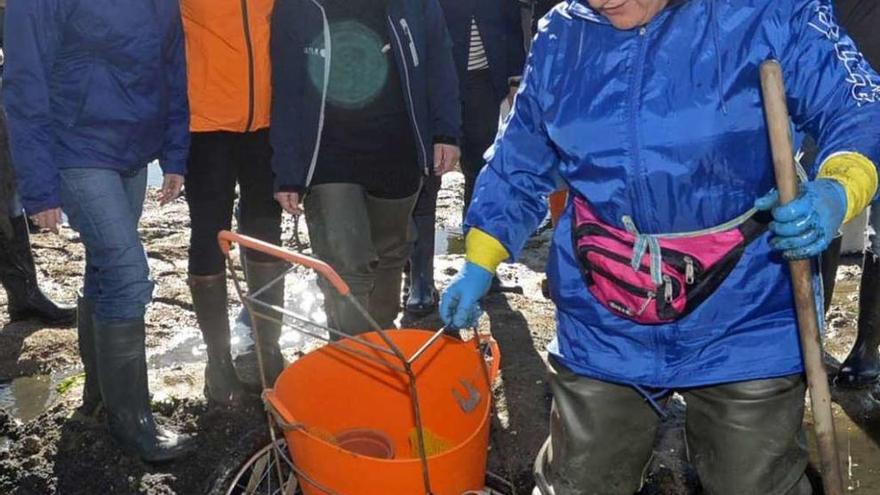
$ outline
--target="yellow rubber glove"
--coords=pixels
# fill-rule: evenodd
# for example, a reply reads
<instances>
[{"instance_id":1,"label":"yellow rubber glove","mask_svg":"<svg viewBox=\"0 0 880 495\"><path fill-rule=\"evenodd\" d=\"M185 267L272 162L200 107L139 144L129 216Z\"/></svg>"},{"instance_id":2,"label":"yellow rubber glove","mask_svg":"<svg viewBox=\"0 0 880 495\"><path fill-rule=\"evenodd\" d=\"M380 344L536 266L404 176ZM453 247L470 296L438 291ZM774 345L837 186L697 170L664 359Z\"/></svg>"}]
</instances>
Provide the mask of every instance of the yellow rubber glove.
<instances>
[{"instance_id":1,"label":"yellow rubber glove","mask_svg":"<svg viewBox=\"0 0 880 495\"><path fill-rule=\"evenodd\" d=\"M846 193L847 201L847 211L843 222L848 222L857 216L868 206L872 203L876 195L878 187L878 175L876 166L866 157L856 152L843 152L830 155L821 166L818 177L835 180L842 185Z\"/></svg>"}]
</instances>

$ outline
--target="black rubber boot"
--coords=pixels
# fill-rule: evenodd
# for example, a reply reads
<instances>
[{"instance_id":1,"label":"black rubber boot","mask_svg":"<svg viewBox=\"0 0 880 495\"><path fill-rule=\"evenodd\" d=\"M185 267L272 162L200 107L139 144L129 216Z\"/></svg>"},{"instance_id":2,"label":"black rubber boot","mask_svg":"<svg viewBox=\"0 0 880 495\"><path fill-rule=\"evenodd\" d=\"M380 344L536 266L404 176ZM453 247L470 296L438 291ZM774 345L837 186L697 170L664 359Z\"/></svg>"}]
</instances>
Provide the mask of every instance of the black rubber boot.
<instances>
[{"instance_id":1,"label":"black rubber boot","mask_svg":"<svg viewBox=\"0 0 880 495\"><path fill-rule=\"evenodd\" d=\"M880 344L880 258L869 251L865 257L860 287L860 307L857 338L853 348L841 367L836 378L836 385L847 388L858 388L870 386L878 382L880 375L880 352L878 348Z\"/></svg>"},{"instance_id":2,"label":"black rubber boot","mask_svg":"<svg viewBox=\"0 0 880 495\"><path fill-rule=\"evenodd\" d=\"M821 272L824 294L824 308L826 312L830 309L836 283L836 276L840 261L843 237L838 235L831 243L821 257Z\"/></svg>"},{"instance_id":3,"label":"black rubber boot","mask_svg":"<svg viewBox=\"0 0 880 495\"><path fill-rule=\"evenodd\" d=\"M413 218L417 237L410 260L410 266L409 289L405 307L406 312L418 316L422 316L432 313L437 307L437 291L434 284L435 215L420 215Z\"/></svg>"},{"instance_id":4,"label":"black rubber boot","mask_svg":"<svg viewBox=\"0 0 880 495\"><path fill-rule=\"evenodd\" d=\"M37 320L47 325L54 326L73 327L76 322L76 308L57 306L43 294L38 285L33 256L30 248L27 221L24 216L10 219L14 235L11 240L0 234L0 280L7 293L9 317L11 321Z\"/></svg>"},{"instance_id":5,"label":"black rubber boot","mask_svg":"<svg viewBox=\"0 0 880 495\"><path fill-rule=\"evenodd\" d=\"M240 403L245 396L245 391L235 371L231 355L230 326L227 311L228 298L227 294L226 275L222 274L207 276L189 275L189 282L195 313L207 350L207 362L205 370L205 383L204 394L209 403L224 406L234 406Z\"/></svg>"},{"instance_id":6,"label":"black rubber boot","mask_svg":"<svg viewBox=\"0 0 880 495\"><path fill-rule=\"evenodd\" d=\"M83 364L85 379L83 390L82 405L79 411L89 416L93 416L102 403L98 376L95 341L95 332L93 316L94 312L94 302L79 296L77 307L77 325L79 353Z\"/></svg>"},{"instance_id":7,"label":"black rubber boot","mask_svg":"<svg viewBox=\"0 0 880 495\"><path fill-rule=\"evenodd\" d=\"M279 344L282 326L276 319L280 320L284 317L276 311L255 305L254 311L270 318L251 315L254 342L260 344L256 347L261 349L266 380L269 387L273 386L278 376L284 369L285 363ZM276 262L258 262L247 260L248 285L251 293L255 293L268 285L286 270L287 264ZM284 307L284 280L273 284L260 294L258 300L273 306ZM250 388L262 389L261 384L245 383Z\"/></svg>"},{"instance_id":8,"label":"black rubber boot","mask_svg":"<svg viewBox=\"0 0 880 495\"><path fill-rule=\"evenodd\" d=\"M127 453L140 457L144 462L157 463L171 461L184 455L194 446L190 438L156 426L150 406L145 349L145 325L143 319L116 322L105 322L95 321L95 335L100 391L107 414L110 433Z\"/></svg>"}]
</instances>

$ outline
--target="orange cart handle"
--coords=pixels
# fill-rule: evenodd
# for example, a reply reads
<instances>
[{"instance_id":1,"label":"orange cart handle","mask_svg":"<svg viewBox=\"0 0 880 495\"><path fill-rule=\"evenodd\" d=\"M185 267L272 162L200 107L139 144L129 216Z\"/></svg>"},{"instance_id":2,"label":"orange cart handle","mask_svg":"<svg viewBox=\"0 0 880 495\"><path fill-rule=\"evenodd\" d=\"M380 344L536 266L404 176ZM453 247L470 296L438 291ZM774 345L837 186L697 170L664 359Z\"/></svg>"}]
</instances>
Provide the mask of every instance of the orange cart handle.
<instances>
[{"instance_id":1,"label":"orange cart handle","mask_svg":"<svg viewBox=\"0 0 880 495\"><path fill-rule=\"evenodd\" d=\"M233 243L278 259L309 268L317 272L332 284L343 297L349 295L351 291L346 282L335 272L331 266L324 262L305 255L281 248L253 238L224 230L219 232L218 237L219 246L224 255L228 255Z\"/></svg>"}]
</instances>

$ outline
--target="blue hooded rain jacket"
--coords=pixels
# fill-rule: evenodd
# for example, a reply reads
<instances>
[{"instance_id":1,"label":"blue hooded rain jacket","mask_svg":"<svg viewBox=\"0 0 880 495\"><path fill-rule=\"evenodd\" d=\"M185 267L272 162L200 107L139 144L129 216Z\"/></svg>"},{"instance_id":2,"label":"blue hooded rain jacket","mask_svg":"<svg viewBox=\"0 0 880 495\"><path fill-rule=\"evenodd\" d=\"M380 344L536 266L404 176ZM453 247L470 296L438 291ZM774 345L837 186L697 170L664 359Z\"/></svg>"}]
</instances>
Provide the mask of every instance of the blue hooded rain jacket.
<instances>
[{"instance_id":1,"label":"blue hooded rain jacket","mask_svg":"<svg viewBox=\"0 0 880 495\"><path fill-rule=\"evenodd\" d=\"M775 184L760 89L759 65L767 59L780 60L787 84L788 104L796 130L816 136L821 151L817 164L835 152L854 151L880 163L880 80L836 21L828 0L692 0L672 3L644 28L620 31L580 0L571 0L556 7L541 23L514 110L487 157L488 165L480 176L466 222L497 238L514 257L546 212L546 197L561 181L588 201L603 221L623 229L622 217L630 215L641 232L651 234L690 232L717 226L743 214ZM611 313L588 292L573 252L570 203L555 234L547 269L552 298L557 306L558 334L549 351L576 373L608 381L660 388L679 388L781 376L802 372L790 276L782 258L770 250L767 234L752 243L722 286L691 314L671 324L639 325Z\"/></svg>"},{"instance_id":2,"label":"blue hooded rain jacket","mask_svg":"<svg viewBox=\"0 0 880 495\"><path fill-rule=\"evenodd\" d=\"M185 174L189 143L189 114L183 34L178 0L20 0L9 2L6 13L5 46L7 57L4 71L3 94L8 120L11 148L19 189L25 209L32 214L61 206L58 170L64 168L107 168L125 171L138 170L157 158L166 173Z\"/></svg>"}]
</instances>

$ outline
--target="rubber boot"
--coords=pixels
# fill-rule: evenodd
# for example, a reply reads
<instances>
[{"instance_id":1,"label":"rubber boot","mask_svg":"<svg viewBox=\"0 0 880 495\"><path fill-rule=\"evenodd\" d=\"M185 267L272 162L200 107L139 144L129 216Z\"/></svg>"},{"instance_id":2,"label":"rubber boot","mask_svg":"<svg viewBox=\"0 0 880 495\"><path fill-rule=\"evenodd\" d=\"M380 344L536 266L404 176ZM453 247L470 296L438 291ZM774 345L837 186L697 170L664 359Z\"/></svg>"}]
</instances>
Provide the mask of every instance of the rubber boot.
<instances>
[{"instance_id":1,"label":"rubber boot","mask_svg":"<svg viewBox=\"0 0 880 495\"><path fill-rule=\"evenodd\" d=\"M251 315L253 336L254 341L262 352L263 364L267 386L272 387L279 374L284 370L285 362L279 344L282 326L275 319L281 320L284 316L267 308L256 306L253 310L273 319ZM276 262L258 262L247 260L246 270L248 277L248 284L250 291L254 293L266 287L286 270L287 264ZM284 304L284 280L273 284L261 293L258 299L264 303L282 308ZM249 388L262 389L261 384L246 383Z\"/></svg>"},{"instance_id":2,"label":"rubber boot","mask_svg":"<svg viewBox=\"0 0 880 495\"><path fill-rule=\"evenodd\" d=\"M836 284L836 276L840 261L843 236L837 236L822 255L820 262L821 272L824 294L824 308L827 313L830 309Z\"/></svg>"},{"instance_id":3,"label":"rubber boot","mask_svg":"<svg viewBox=\"0 0 880 495\"><path fill-rule=\"evenodd\" d=\"M10 219L14 235L11 240L0 234L0 280L7 294L10 321L17 321L33 319L51 326L73 327L76 322L76 308L59 306L47 298L40 289L38 285L34 261L29 242L29 236L26 217L21 216Z\"/></svg>"},{"instance_id":4,"label":"rubber boot","mask_svg":"<svg viewBox=\"0 0 880 495\"><path fill-rule=\"evenodd\" d=\"M227 311L228 298L227 293L226 277L223 273L209 276L189 275L189 284L196 316L207 350L207 364L205 370L205 381L204 394L209 403L224 406L233 406L239 404L245 396L245 391L235 371L231 355L230 326Z\"/></svg>"},{"instance_id":5,"label":"rubber boot","mask_svg":"<svg viewBox=\"0 0 880 495\"><path fill-rule=\"evenodd\" d=\"M79 297L77 307L77 325L79 353L83 364L85 379L83 390L82 405L79 411L88 416L93 416L102 403L98 375L95 341L95 331L93 318L94 310L94 302L83 297Z\"/></svg>"},{"instance_id":6,"label":"rubber boot","mask_svg":"<svg viewBox=\"0 0 880 495\"><path fill-rule=\"evenodd\" d=\"M880 352L878 348L880 344L880 258L869 251L865 255L863 271L860 286L860 306L857 338L853 348L841 367L836 378L837 385L847 388L857 388L870 386L876 383L880 377Z\"/></svg>"},{"instance_id":7,"label":"rubber boot","mask_svg":"<svg viewBox=\"0 0 880 495\"><path fill-rule=\"evenodd\" d=\"M125 451L141 458L144 462L157 463L170 461L185 455L194 445L188 436L180 435L157 426L150 407L145 349L145 325L143 319L112 322L94 321L98 375L101 394L107 414L110 433Z\"/></svg>"},{"instance_id":8,"label":"rubber boot","mask_svg":"<svg viewBox=\"0 0 880 495\"><path fill-rule=\"evenodd\" d=\"M413 217L417 237L410 260L410 266L409 289L405 307L406 312L418 316L424 316L434 311L437 306L437 293L434 283L435 220L434 215Z\"/></svg>"}]
</instances>

